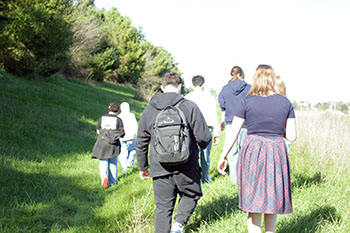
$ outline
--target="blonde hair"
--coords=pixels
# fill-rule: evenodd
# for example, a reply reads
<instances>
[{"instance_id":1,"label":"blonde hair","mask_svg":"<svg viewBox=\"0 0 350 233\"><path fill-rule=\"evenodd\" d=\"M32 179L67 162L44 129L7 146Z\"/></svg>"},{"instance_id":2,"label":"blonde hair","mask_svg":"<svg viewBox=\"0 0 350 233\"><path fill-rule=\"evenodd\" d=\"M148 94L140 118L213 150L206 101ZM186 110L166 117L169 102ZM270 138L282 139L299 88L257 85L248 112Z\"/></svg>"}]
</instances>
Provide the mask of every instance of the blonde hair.
<instances>
[{"instance_id":1,"label":"blonde hair","mask_svg":"<svg viewBox=\"0 0 350 233\"><path fill-rule=\"evenodd\" d=\"M248 94L248 96L253 96L257 95L264 96L269 96L277 93L275 86L276 80L276 76L274 71L272 67L268 65L267 65L262 64L257 67L252 81L252 85L250 90Z\"/></svg>"},{"instance_id":2,"label":"blonde hair","mask_svg":"<svg viewBox=\"0 0 350 233\"><path fill-rule=\"evenodd\" d=\"M282 76L276 76L276 88L278 93L284 96L286 96L286 87L284 82L282 78L280 77Z\"/></svg>"}]
</instances>

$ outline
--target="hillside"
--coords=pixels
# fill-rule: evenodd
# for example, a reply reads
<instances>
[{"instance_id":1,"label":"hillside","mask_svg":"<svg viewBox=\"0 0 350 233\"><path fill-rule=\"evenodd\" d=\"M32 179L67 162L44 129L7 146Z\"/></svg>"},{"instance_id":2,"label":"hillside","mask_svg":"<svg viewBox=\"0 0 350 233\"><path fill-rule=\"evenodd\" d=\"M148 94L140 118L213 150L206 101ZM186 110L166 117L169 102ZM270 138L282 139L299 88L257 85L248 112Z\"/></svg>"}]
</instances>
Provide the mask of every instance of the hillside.
<instances>
[{"instance_id":1,"label":"hillside","mask_svg":"<svg viewBox=\"0 0 350 233\"><path fill-rule=\"evenodd\" d=\"M109 103L127 101L139 120L146 103L132 99L136 90L130 87L106 83L92 83L76 81L70 81L58 76L45 80L25 80L0 72L0 120L1 124L0 143L0 232L97 232L142 233L154 232L154 206L151 180L142 181L139 177L136 167L126 174L121 174L119 165L118 184L106 190L101 188L98 167L98 160L91 159L91 151L96 138L95 128L99 117L106 112ZM296 143L292 144L290 156L293 193L294 214L278 216L277 231L286 233L295 232L350 232L350 207L349 172L350 168L349 147L350 119L342 117L304 111L296 113L298 137ZM212 148L210 175L214 182L203 186L203 194L185 232L221 233L234 232L247 232L246 223L246 214L237 208L238 200L236 187L229 181L229 176L220 176L215 168L222 149L224 138L224 133L220 138L221 144Z\"/></svg>"},{"instance_id":2,"label":"hillside","mask_svg":"<svg viewBox=\"0 0 350 233\"><path fill-rule=\"evenodd\" d=\"M96 138L95 128L99 117L107 112L108 104L113 101L119 103L126 101L130 103L132 110L139 118L146 104L133 99L135 89L128 87L105 83L98 83L72 82L58 77L54 77L47 81L38 80L32 81L16 78L2 72L0 76L0 99L1 113L0 118L1 126L0 143L1 147L0 166L0 214L0 232L61 232L70 228L83 230L96 217L97 224L104 225L104 221L98 220L107 216L98 217L98 211L108 199L113 189L103 192L100 186L98 174L98 161L90 158L91 150ZM129 191L119 190L126 195ZM97 232L101 230L91 230Z\"/></svg>"}]
</instances>

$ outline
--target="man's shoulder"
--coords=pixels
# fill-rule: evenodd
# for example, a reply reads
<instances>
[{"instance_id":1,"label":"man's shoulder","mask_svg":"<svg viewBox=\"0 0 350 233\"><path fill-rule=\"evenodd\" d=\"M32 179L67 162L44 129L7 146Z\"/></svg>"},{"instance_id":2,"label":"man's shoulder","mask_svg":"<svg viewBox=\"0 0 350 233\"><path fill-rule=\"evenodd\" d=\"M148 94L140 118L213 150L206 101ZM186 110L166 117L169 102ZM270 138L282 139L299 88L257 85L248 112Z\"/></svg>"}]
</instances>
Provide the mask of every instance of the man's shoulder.
<instances>
[{"instance_id":1,"label":"man's shoulder","mask_svg":"<svg viewBox=\"0 0 350 233\"><path fill-rule=\"evenodd\" d=\"M148 104L143 110L143 112L142 112L140 120L144 118L148 118L151 112L153 112L152 109L154 109L154 107L150 104Z\"/></svg>"},{"instance_id":2,"label":"man's shoulder","mask_svg":"<svg viewBox=\"0 0 350 233\"><path fill-rule=\"evenodd\" d=\"M180 103L180 107L182 104L182 106L186 106L188 109L192 109L198 107L197 105L193 100L184 98L185 99L181 102L183 103Z\"/></svg>"},{"instance_id":3,"label":"man's shoulder","mask_svg":"<svg viewBox=\"0 0 350 233\"><path fill-rule=\"evenodd\" d=\"M187 99L191 100L195 102L195 99L197 102L197 100L201 101L204 100L203 97L206 98L213 98L211 97L215 98L212 94L207 91L193 91L195 92L191 92L185 96L185 99Z\"/></svg>"},{"instance_id":4,"label":"man's shoulder","mask_svg":"<svg viewBox=\"0 0 350 233\"><path fill-rule=\"evenodd\" d=\"M197 94L193 91L189 93L184 96L184 99L193 101L197 96Z\"/></svg>"},{"instance_id":5,"label":"man's shoulder","mask_svg":"<svg viewBox=\"0 0 350 233\"><path fill-rule=\"evenodd\" d=\"M199 111L200 112L201 112L199 106L194 102L190 100L186 99L180 104L179 108L182 110L182 111L186 117L190 122L200 120L202 119L198 116Z\"/></svg>"}]
</instances>

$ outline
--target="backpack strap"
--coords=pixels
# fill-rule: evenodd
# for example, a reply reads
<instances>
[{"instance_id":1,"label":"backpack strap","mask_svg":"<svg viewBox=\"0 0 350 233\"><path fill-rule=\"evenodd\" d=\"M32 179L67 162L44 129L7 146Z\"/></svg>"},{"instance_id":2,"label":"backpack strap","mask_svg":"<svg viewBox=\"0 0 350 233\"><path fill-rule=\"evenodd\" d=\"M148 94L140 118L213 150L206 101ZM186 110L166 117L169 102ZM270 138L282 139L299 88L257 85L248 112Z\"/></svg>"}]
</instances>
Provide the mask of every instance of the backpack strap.
<instances>
[{"instance_id":1,"label":"backpack strap","mask_svg":"<svg viewBox=\"0 0 350 233\"><path fill-rule=\"evenodd\" d=\"M183 98L177 102L174 106L175 106L179 107L184 101L185 103L185 98Z\"/></svg>"},{"instance_id":2,"label":"backpack strap","mask_svg":"<svg viewBox=\"0 0 350 233\"><path fill-rule=\"evenodd\" d=\"M183 111L180 107L186 100L184 98L182 99L178 102L174 106L178 111L181 117L184 121L183 123L186 125L184 126L188 126L188 122L186 117Z\"/></svg>"}]
</instances>

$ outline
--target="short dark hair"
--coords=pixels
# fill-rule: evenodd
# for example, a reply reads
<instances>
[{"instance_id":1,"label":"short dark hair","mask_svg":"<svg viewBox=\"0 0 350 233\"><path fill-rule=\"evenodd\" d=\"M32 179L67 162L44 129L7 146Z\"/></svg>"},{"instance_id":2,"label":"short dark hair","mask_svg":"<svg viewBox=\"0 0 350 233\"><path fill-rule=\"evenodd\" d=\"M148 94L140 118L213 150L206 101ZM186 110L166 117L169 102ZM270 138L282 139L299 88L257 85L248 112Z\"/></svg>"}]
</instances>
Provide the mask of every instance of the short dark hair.
<instances>
[{"instance_id":1,"label":"short dark hair","mask_svg":"<svg viewBox=\"0 0 350 233\"><path fill-rule=\"evenodd\" d=\"M118 104L117 103L113 103L113 102L109 104L109 111L111 112L118 113L120 108Z\"/></svg>"},{"instance_id":2,"label":"short dark hair","mask_svg":"<svg viewBox=\"0 0 350 233\"><path fill-rule=\"evenodd\" d=\"M172 85L174 87L178 87L182 82L181 78L179 74L173 71L168 71L170 72L165 73L162 79L162 84L163 88L169 85Z\"/></svg>"},{"instance_id":3,"label":"short dark hair","mask_svg":"<svg viewBox=\"0 0 350 233\"><path fill-rule=\"evenodd\" d=\"M245 76L243 71L241 67L238 66L234 66L231 70L231 71L230 75L232 76L232 80L242 80L240 79L244 80Z\"/></svg>"},{"instance_id":4,"label":"short dark hair","mask_svg":"<svg viewBox=\"0 0 350 233\"><path fill-rule=\"evenodd\" d=\"M203 85L205 81L204 77L200 75L197 75L192 78L192 83L194 87L201 86Z\"/></svg>"}]
</instances>

